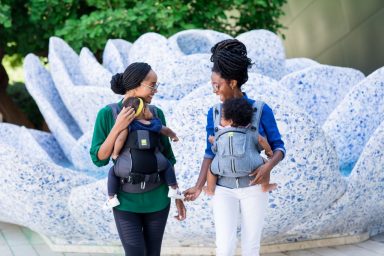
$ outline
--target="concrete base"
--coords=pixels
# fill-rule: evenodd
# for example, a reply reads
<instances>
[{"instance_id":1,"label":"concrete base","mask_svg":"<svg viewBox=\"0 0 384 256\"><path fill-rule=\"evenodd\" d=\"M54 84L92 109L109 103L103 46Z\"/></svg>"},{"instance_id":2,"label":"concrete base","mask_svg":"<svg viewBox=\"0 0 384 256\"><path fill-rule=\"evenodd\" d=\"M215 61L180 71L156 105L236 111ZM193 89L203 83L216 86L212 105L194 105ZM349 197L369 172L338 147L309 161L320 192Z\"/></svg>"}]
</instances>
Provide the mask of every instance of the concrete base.
<instances>
[{"instance_id":1,"label":"concrete base","mask_svg":"<svg viewBox=\"0 0 384 256\"><path fill-rule=\"evenodd\" d=\"M350 244L358 243L369 239L369 233L360 234L349 236L330 237L321 239L281 244L262 244L261 249L261 253L273 253L278 252L300 250L312 248L336 246ZM119 245L81 245L59 244L54 244L49 238L42 236L51 249L51 250L59 252L67 252L90 253L124 253L123 248ZM178 247L164 246L162 249L162 255L215 255L215 247ZM241 255L241 251L239 247L236 252L236 255Z\"/></svg>"}]
</instances>

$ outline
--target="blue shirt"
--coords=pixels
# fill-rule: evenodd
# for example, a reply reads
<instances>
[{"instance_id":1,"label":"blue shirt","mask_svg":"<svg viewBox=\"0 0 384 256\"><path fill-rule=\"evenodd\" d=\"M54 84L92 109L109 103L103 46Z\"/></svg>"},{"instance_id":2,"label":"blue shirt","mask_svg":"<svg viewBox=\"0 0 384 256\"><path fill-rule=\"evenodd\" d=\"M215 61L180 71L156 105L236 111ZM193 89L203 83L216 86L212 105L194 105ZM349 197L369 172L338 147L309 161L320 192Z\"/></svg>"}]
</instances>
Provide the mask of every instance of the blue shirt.
<instances>
[{"instance_id":1,"label":"blue shirt","mask_svg":"<svg viewBox=\"0 0 384 256\"><path fill-rule=\"evenodd\" d=\"M133 120L131 124L129 126L129 131L131 132L137 130L146 130L157 133L160 133L162 126L161 120L158 118L154 118L148 121L150 121L150 124L144 124L136 120Z\"/></svg>"},{"instance_id":2,"label":"blue shirt","mask_svg":"<svg viewBox=\"0 0 384 256\"><path fill-rule=\"evenodd\" d=\"M267 140L271 147L273 151L280 150L283 154L284 159L286 150L285 151L284 143L281 138L280 132L279 132L275 118L271 108L266 104L264 104L260 120L259 130L259 134L267 138ZM213 159L215 155L211 148L211 143L207 140L210 135L214 136L214 126L213 111L213 107L211 107L208 112L207 117L207 123L206 130L207 134L206 141L206 146L204 158ZM256 100L249 99L245 93L243 93L245 99L252 105Z\"/></svg>"}]
</instances>

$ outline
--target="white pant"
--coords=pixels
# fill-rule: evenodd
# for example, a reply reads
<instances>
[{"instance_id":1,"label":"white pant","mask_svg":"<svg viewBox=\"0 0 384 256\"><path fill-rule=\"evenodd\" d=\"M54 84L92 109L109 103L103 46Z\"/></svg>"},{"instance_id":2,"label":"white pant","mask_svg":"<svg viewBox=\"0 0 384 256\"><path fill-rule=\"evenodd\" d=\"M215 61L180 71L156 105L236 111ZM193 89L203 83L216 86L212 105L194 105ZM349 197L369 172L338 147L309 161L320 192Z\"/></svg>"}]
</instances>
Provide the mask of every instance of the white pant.
<instances>
[{"instance_id":1,"label":"white pant","mask_svg":"<svg viewBox=\"0 0 384 256\"><path fill-rule=\"evenodd\" d=\"M216 235L216 255L221 256L234 256L236 248L237 224L240 212L241 222L241 242L242 256L259 256L261 234L263 226L266 209L268 202L268 193L262 192L260 185L243 188L233 189L217 186L212 201Z\"/></svg>"}]
</instances>

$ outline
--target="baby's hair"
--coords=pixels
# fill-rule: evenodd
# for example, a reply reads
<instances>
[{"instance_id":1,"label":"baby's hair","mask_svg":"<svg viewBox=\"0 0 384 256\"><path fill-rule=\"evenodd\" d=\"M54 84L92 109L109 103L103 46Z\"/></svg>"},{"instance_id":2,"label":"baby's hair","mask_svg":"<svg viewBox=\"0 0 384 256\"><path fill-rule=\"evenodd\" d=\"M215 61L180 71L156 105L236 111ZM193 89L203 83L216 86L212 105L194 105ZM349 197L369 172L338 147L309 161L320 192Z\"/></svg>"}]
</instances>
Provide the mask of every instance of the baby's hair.
<instances>
[{"instance_id":1,"label":"baby's hair","mask_svg":"<svg viewBox=\"0 0 384 256\"><path fill-rule=\"evenodd\" d=\"M236 127L239 126L246 126L252 122L253 111L253 107L252 106L246 99L242 98L235 98L231 99L225 100L222 106L222 114L224 119L228 120L232 120L233 124L232 126Z\"/></svg>"},{"instance_id":2,"label":"baby's hair","mask_svg":"<svg viewBox=\"0 0 384 256\"><path fill-rule=\"evenodd\" d=\"M123 102L123 106L128 107L132 107L136 113L137 109L138 110L140 103L140 98L143 102L144 104L144 108L146 104L145 103L144 99L137 97L130 97L128 98Z\"/></svg>"}]
</instances>

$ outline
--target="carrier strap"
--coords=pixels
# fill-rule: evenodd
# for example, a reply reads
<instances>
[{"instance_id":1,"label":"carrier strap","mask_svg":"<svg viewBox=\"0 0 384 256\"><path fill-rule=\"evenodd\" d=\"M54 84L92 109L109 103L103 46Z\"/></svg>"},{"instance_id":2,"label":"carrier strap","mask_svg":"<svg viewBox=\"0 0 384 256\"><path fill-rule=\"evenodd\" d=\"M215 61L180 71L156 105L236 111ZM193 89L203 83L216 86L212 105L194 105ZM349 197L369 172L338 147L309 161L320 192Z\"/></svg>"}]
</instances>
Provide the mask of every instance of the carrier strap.
<instances>
[{"instance_id":1,"label":"carrier strap","mask_svg":"<svg viewBox=\"0 0 384 256\"><path fill-rule=\"evenodd\" d=\"M252 126L256 128L257 133L258 135L258 131L262 113L263 109L265 103L262 101L256 100L253 104L252 106L254 110L254 111L252 119ZM222 109L222 105L223 104L219 103L213 106L213 116L214 126L214 130L215 136L219 129L218 128L220 124L221 115Z\"/></svg>"}]
</instances>

